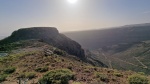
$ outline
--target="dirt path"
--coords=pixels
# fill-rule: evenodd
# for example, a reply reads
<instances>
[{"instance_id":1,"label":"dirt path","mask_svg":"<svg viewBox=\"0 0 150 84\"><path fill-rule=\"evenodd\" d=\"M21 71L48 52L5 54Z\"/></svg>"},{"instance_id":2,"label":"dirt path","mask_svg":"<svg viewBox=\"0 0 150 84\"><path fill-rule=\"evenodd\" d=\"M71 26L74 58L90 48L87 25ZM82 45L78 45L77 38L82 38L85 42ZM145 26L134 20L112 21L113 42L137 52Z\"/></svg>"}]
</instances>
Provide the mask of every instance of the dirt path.
<instances>
[{"instance_id":1,"label":"dirt path","mask_svg":"<svg viewBox=\"0 0 150 84\"><path fill-rule=\"evenodd\" d=\"M113 61L110 59L114 59L125 63L136 67L143 68L149 68L141 62L138 58L134 57L142 66L140 66L136 64L126 61L116 57L107 56L104 52L100 51L99 54L100 54L105 57L103 58L107 61L105 62L109 62L108 63L109 68L113 68L112 63Z\"/></svg>"},{"instance_id":2,"label":"dirt path","mask_svg":"<svg viewBox=\"0 0 150 84\"><path fill-rule=\"evenodd\" d=\"M137 67L138 65L125 61L115 57L113 57L113 58L123 62L129 64Z\"/></svg>"},{"instance_id":3,"label":"dirt path","mask_svg":"<svg viewBox=\"0 0 150 84\"><path fill-rule=\"evenodd\" d=\"M144 67L142 68L149 68L144 64L137 58L137 57L133 57Z\"/></svg>"}]
</instances>

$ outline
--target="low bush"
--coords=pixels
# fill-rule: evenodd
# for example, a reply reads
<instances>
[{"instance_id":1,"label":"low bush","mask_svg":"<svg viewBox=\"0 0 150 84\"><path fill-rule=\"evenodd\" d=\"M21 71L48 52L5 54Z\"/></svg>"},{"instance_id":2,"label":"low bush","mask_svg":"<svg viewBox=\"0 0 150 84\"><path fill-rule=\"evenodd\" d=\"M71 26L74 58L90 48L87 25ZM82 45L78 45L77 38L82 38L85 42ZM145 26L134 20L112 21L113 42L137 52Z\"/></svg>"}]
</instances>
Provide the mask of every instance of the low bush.
<instances>
[{"instance_id":1,"label":"low bush","mask_svg":"<svg viewBox=\"0 0 150 84\"><path fill-rule=\"evenodd\" d=\"M54 54L60 55L64 56L65 54L65 52L61 50L57 49L55 51L54 49Z\"/></svg>"},{"instance_id":2,"label":"low bush","mask_svg":"<svg viewBox=\"0 0 150 84\"><path fill-rule=\"evenodd\" d=\"M36 77L36 74L33 72L24 72L26 73L21 73L19 74L19 78L27 78L31 79Z\"/></svg>"},{"instance_id":3,"label":"low bush","mask_svg":"<svg viewBox=\"0 0 150 84\"><path fill-rule=\"evenodd\" d=\"M129 84L148 84L148 78L146 76L139 74L136 74L129 76L128 79Z\"/></svg>"},{"instance_id":4,"label":"low bush","mask_svg":"<svg viewBox=\"0 0 150 84\"><path fill-rule=\"evenodd\" d=\"M89 69L84 69L84 72L87 73L91 73Z\"/></svg>"},{"instance_id":5,"label":"low bush","mask_svg":"<svg viewBox=\"0 0 150 84\"><path fill-rule=\"evenodd\" d=\"M5 80L7 76L6 74L0 74L0 82L6 81Z\"/></svg>"},{"instance_id":6,"label":"low bush","mask_svg":"<svg viewBox=\"0 0 150 84\"><path fill-rule=\"evenodd\" d=\"M44 72L48 71L48 67L38 67L40 68L36 68L35 71L38 72Z\"/></svg>"},{"instance_id":7,"label":"low bush","mask_svg":"<svg viewBox=\"0 0 150 84\"><path fill-rule=\"evenodd\" d=\"M108 76L107 75L102 73L96 72L95 75L97 79L98 77L101 81L105 82L109 82Z\"/></svg>"},{"instance_id":8,"label":"low bush","mask_svg":"<svg viewBox=\"0 0 150 84\"><path fill-rule=\"evenodd\" d=\"M71 70L72 70L73 67L71 66L66 67Z\"/></svg>"},{"instance_id":9,"label":"low bush","mask_svg":"<svg viewBox=\"0 0 150 84\"><path fill-rule=\"evenodd\" d=\"M118 77L123 77L123 75L121 73L117 72L115 72L114 75Z\"/></svg>"},{"instance_id":10,"label":"low bush","mask_svg":"<svg viewBox=\"0 0 150 84\"><path fill-rule=\"evenodd\" d=\"M9 67L5 69L4 72L6 74L10 74L14 72L15 72L16 68L14 67Z\"/></svg>"},{"instance_id":11,"label":"low bush","mask_svg":"<svg viewBox=\"0 0 150 84\"><path fill-rule=\"evenodd\" d=\"M35 78L36 74L33 72L29 72L25 74L25 77L30 79Z\"/></svg>"},{"instance_id":12,"label":"low bush","mask_svg":"<svg viewBox=\"0 0 150 84\"><path fill-rule=\"evenodd\" d=\"M145 75L145 73L143 72L138 72L138 74Z\"/></svg>"},{"instance_id":13,"label":"low bush","mask_svg":"<svg viewBox=\"0 0 150 84\"><path fill-rule=\"evenodd\" d=\"M74 79L74 76L73 72L69 71L71 70L65 69L60 69L56 70L52 70L47 73L43 76L44 77L40 79L39 82L41 84L68 84L68 81Z\"/></svg>"},{"instance_id":14,"label":"low bush","mask_svg":"<svg viewBox=\"0 0 150 84\"><path fill-rule=\"evenodd\" d=\"M19 78L25 78L25 76L26 78L25 73L20 73L19 76Z\"/></svg>"}]
</instances>

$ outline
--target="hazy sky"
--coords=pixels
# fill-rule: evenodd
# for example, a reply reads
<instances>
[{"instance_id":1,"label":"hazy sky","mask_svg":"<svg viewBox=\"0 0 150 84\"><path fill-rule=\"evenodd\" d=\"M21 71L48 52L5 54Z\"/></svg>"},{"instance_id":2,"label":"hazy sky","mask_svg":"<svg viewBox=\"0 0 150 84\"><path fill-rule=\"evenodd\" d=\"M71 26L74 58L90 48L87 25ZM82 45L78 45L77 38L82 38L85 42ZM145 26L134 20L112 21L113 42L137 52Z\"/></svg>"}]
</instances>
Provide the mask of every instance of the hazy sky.
<instances>
[{"instance_id":1,"label":"hazy sky","mask_svg":"<svg viewBox=\"0 0 150 84\"><path fill-rule=\"evenodd\" d=\"M69 0L0 0L0 36L3 35L8 35L13 31L17 29L22 28L40 26L44 26L57 27L60 32L71 31L83 30L94 29L109 27L119 26L129 24L145 23L149 23L150 21L150 0L78 0L76 3L72 4L67 1Z\"/></svg>"}]
</instances>

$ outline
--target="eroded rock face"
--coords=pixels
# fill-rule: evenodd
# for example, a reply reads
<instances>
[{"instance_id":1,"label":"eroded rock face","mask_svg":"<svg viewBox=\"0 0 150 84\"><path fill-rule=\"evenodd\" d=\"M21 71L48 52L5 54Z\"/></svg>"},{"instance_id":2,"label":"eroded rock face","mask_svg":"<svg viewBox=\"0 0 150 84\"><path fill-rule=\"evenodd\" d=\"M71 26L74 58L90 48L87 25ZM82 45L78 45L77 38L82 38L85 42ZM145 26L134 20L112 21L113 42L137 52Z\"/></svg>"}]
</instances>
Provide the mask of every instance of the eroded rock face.
<instances>
[{"instance_id":1,"label":"eroded rock face","mask_svg":"<svg viewBox=\"0 0 150 84\"><path fill-rule=\"evenodd\" d=\"M72 55L74 55L82 59L84 59L85 56L84 51L78 43L72 40L64 35L59 33L57 29L53 27L35 27L31 28L26 28L20 29L16 31L13 32L12 35L0 41L0 45L4 44L18 41L23 40L36 39L40 39L40 40L53 46L63 50Z\"/></svg>"}]
</instances>

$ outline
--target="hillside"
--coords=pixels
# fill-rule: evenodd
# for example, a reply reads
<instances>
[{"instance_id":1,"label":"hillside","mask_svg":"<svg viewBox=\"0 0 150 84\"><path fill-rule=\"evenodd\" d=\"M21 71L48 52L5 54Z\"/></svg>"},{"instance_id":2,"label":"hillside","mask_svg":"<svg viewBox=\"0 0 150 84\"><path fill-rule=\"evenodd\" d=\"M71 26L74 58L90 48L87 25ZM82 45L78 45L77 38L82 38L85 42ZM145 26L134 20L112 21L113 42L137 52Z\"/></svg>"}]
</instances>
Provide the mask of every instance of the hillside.
<instances>
[{"instance_id":1,"label":"hillside","mask_svg":"<svg viewBox=\"0 0 150 84\"><path fill-rule=\"evenodd\" d=\"M143 24L129 25L120 27L116 27L108 29L95 30L83 31L72 32L64 33L65 35L81 44L83 48L88 49L98 49L105 46L109 46L121 43L131 43L143 41L148 40L150 40L150 24L146 23L148 24Z\"/></svg>"},{"instance_id":2,"label":"hillside","mask_svg":"<svg viewBox=\"0 0 150 84\"><path fill-rule=\"evenodd\" d=\"M147 64L143 62L145 60L142 60L135 56L134 58L138 61L139 65L135 68L130 68L135 71L137 71L133 69L139 69L140 66L142 72L138 73L131 71L129 69L117 70L113 68L115 68L120 69L118 65L116 64L123 64L123 63L113 60L113 57L118 56L122 52L121 56L124 52L133 46L133 44L123 44L116 46L118 47L111 46L107 46L92 51L86 50L84 51L78 43L59 33L57 29L55 28L51 28L47 27L43 28L36 27L34 28L30 28L20 29L12 33L12 35L0 41L0 83L7 84L20 84L24 82L24 83L35 84L66 84L134 84L131 82L135 82L148 84L149 76L144 74L143 72L147 74L149 69ZM149 48L146 49L140 48L141 50L137 51L135 49L135 53L145 49L144 54L146 51L147 55L143 55L143 58L148 57L149 52L148 50ZM150 41L146 41L145 43L144 41L144 47L149 45ZM110 63L107 64L107 61L111 61L113 66L109 66L112 64ZM108 55L112 55L112 60L108 57ZM139 41L139 43L137 46L141 45ZM140 56L143 52L142 52L138 55ZM131 54L132 53L129 53L129 58ZM103 68L105 67L110 67L108 68ZM132 63L132 65L136 65L134 64ZM144 71L145 69L148 71ZM117 58L120 59L122 58ZM98 67L101 66L103 67Z\"/></svg>"},{"instance_id":3,"label":"hillside","mask_svg":"<svg viewBox=\"0 0 150 84\"><path fill-rule=\"evenodd\" d=\"M120 27L112 28L109 29L95 30L84 31L76 32L65 33L65 35L78 42L84 47L82 48L89 49L91 56L89 56L100 61L106 65L110 68L118 69L123 70L132 70L138 72L145 72L146 74L150 74L150 62L149 56L150 44L149 39L150 41L150 24L148 23L146 24L142 24L128 25Z\"/></svg>"},{"instance_id":4,"label":"hillside","mask_svg":"<svg viewBox=\"0 0 150 84\"><path fill-rule=\"evenodd\" d=\"M63 51L57 48L37 40L28 40L24 41L21 41L9 44L8 46L10 46L14 45L14 49L10 50L12 51L8 53L8 56L0 57L0 82L5 81L2 83L7 84L17 84L18 80L18 78L24 78L20 80L22 81L20 82L27 82L30 84L35 84L43 78L44 74L50 73L53 74L58 73L58 77L56 81L54 77L55 76L52 76L53 84L68 84L66 83L59 83L59 75L60 77L59 73L61 74L63 73L64 79L67 77L74 76L70 78L69 79L69 84L106 84L104 83L111 84L128 84L128 83L127 79L133 74L135 74L135 72L129 71L120 71L112 69L105 68L95 67L87 63L85 63L75 56L70 55ZM5 79L1 80L2 79L2 75ZM26 79L30 78L27 81ZM63 71L65 72L61 72L62 71Z\"/></svg>"},{"instance_id":5,"label":"hillside","mask_svg":"<svg viewBox=\"0 0 150 84\"><path fill-rule=\"evenodd\" d=\"M64 35L59 33L57 29L52 27L35 27L31 28L23 28L13 32L12 35L0 41L0 45L4 45L5 44L19 41L23 40L36 39L42 40L44 42L54 46L58 48L63 50L72 55L78 56L79 58L84 59L85 57L84 51L78 43L70 39Z\"/></svg>"},{"instance_id":6,"label":"hillside","mask_svg":"<svg viewBox=\"0 0 150 84\"><path fill-rule=\"evenodd\" d=\"M147 74L150 74L150 55L149 57L150 53L150 41L144 41L142 42L131 44L121 44L104 47L96 50L94 50L91 52L95 55L92 56L96 57L94 58L99 60L101 61L105 64L109 66L109 68L113 68L123 70L132 70L138 72L143 72Z\"/></svg>"}]
</instances>

